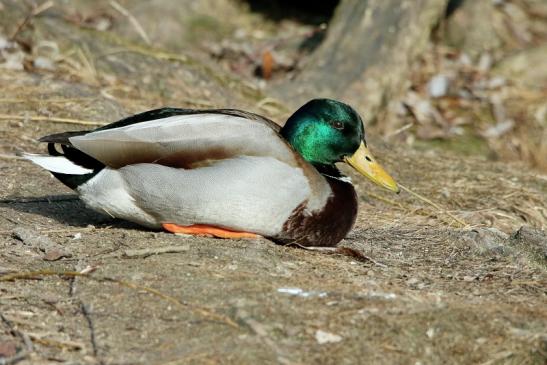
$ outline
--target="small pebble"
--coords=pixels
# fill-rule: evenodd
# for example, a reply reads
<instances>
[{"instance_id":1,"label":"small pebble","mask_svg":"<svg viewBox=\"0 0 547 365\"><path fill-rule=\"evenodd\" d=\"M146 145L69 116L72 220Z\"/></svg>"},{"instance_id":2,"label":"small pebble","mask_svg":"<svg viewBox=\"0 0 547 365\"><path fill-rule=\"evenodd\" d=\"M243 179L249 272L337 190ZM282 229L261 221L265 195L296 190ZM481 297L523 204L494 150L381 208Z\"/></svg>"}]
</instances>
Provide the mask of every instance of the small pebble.
<instances>
[{"instance_id":1,"label":"small pebble","mask_svg":"<svg viewBox=\"0 0 547 365\"><path fill-rule=\"evenodd\" d=\"M321 344L332 343L336 343L342 341L342 337L336 334L331 333L320 330L316 330L315 337L318 343Z\"/></svg>"},{"instance_id":2,"label":"small pebble","mask_svg":"<svg viewBox=\"0 0 547 365\"><path fill-rule=\"evenodd\" d=\"M492 67L493 59L492 61L492 56L488 53L483 53L480 57L477 67L478 67L478 69L484 72L488 71Z\"/></svg>"},{"instance_id":3,"label":"small pebble","mask_svg":"<svg viewBox=\"0 0 547 365\"><path fill-rule=\"evenodd\" d=\"M34 67L41 69L50 70L50 71L55 70L55 66L54 62L50 59L43 57L37 57L33 62Z\"/></svg>"},{"instance_id":4,"label":"small pebble","mask_svg":"<svg viewBox=\"0 0 547 365\"><path fill-rule=\"evenodd\" d=\"M407 285L412 285L410 286L418 284L421 281L418 278L414 277L409 279L406 282Z\"/></svg>"},{"instance_id":5,"label":"small pebble","mask_svg":"<svg viewBox=\"0 0 547 365\"><path fill-rule=\"evenodd\" d=\"M449 80L447 76L439 74L435 76L429 81L428 86L428 91L431 97L437 98L445 96L447 94L449 86Z\"/></svg>"},{"instance_id":6,"label":"small pebble","mask_svg":"<svg viewBox=\"0 0 547 365\"><path fill-rule=\"evenodd\" d=\"M484 137L491 138L498 138L511 130L512 130L515 125L514 121L510 119L500 122L493 126L487 129L483 134Z\"/></svg>"}]
</instances>

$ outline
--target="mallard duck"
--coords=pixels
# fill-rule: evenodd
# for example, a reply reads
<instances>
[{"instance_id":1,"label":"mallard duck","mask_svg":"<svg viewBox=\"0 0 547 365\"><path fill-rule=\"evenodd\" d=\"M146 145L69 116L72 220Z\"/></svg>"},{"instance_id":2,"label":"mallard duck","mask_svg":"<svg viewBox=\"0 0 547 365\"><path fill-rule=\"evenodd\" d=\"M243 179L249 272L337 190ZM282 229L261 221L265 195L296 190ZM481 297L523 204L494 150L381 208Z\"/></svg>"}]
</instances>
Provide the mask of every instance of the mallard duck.
<instances>
[{"instance_id":1,"label":"mallard duck","mask_svg":"<svg viewBox=\"0 0 547 365\"><path fill-rule=\"evenodd\" d=\"M328 99L314 99L305 104L290 117L282 128L263 116L235 109L215 109L201 110L166 108L147 111L90 131L65 132L42 137L40 141L47 142L49 155L24 154L25 158L50 171L58 180L77 192L87 206L97 211L155 229L163 229L175 233L231 238L250 238L263 236L280 243L293 243L303 246L335 246L352 229L357 213L357 195L349 178L341 174L334 163L345 162L376 183L398 193L398 185L374 159L367 148L362 120L355 110L342 102Z\"/></svg>"}]
</instances>

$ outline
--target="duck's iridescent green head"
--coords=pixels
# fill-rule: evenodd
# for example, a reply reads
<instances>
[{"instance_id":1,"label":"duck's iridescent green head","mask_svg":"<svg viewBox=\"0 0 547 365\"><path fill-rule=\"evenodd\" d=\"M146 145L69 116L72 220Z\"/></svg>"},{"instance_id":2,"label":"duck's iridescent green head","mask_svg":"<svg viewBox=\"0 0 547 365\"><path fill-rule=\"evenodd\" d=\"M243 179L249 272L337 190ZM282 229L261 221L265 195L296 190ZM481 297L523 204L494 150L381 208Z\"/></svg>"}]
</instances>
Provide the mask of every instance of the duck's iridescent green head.
<instances>
[{"instance_id":1,"label":"duck's iridescent green head","mask_svg":"<svg viewBox=\"0 0 547 365\"><path fill-rule=\"evenodd\" d=\"M334 100L326 99L315 99L310 101L297 110L287 121L281 132L282 136L309 162L316 165L329 165L343 161L345 156L350 156L359 148L361 141L364 141L364 130L362 120L355 110L348 105Z\"/></svg>"},{"instance_id":2,"label":"duck's iridescent green head","mask_svg":"<svg viewBox=\"0 0 547 365\"><path fill-rule=\"evenodd\" d=\"M366 147L365 134L362 120L358 113L348 105L341 102L329 99L314 99L305 104L292 115L281 130L281 134L305 160L316 166L326 165L331 166L338 162L346 162L362 174L368 177L375 182L391 190L399 192L395 182L374 159Z\"/></svg>"}]
</instances>

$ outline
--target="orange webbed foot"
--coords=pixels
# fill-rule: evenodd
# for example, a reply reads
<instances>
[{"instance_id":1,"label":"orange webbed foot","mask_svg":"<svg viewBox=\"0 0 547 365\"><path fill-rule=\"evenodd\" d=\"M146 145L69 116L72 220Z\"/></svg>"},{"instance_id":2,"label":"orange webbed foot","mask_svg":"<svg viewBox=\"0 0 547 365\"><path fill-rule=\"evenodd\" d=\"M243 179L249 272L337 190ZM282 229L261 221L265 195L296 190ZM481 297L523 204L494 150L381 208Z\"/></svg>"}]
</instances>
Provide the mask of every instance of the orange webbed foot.
<instances>
[{"instance_id":1,"label":"orange webbed foot","mask_svg":"<svg viewBox=\"0 0 547 365\"><path fill-rule=\"evenodd\" d=\"M163 223L162 226L166 231L177 234L184 234L200 236L211 237L234 239L247 238L258 238L261 236L254 233L247 232L235 231L230 230L213 226L204 225L198 224L187 226L181 226L176 224L168 223Z\"/></svg>"}]
</instances>

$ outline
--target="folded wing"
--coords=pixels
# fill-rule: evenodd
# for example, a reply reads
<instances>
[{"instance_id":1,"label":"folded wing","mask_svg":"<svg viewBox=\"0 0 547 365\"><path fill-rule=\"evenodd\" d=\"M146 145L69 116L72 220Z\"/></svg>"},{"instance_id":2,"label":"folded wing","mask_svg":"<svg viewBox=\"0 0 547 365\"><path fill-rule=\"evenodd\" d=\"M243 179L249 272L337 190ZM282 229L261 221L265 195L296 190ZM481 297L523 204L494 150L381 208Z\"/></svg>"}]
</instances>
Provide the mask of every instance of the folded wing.
<instances>
[{"instance_id":1,"label":"folded wing","mask_svg":"<svg viewBox=\"0 0 547 365\"><path fill-rule=\"evenodd\" d=\"M193 168L205 165L211 162L240 156L273 157L292 166L299 165L289 145L278 135L278 131L263 120L253 120L241 116L219 113L201 113L199 114L177 115L109 129L97 130L83 135L68 137L69 141L74 147L98 160L108 166L116 168L137 163L155 163L172 167Z\"/></svg>"}]
</instances>

